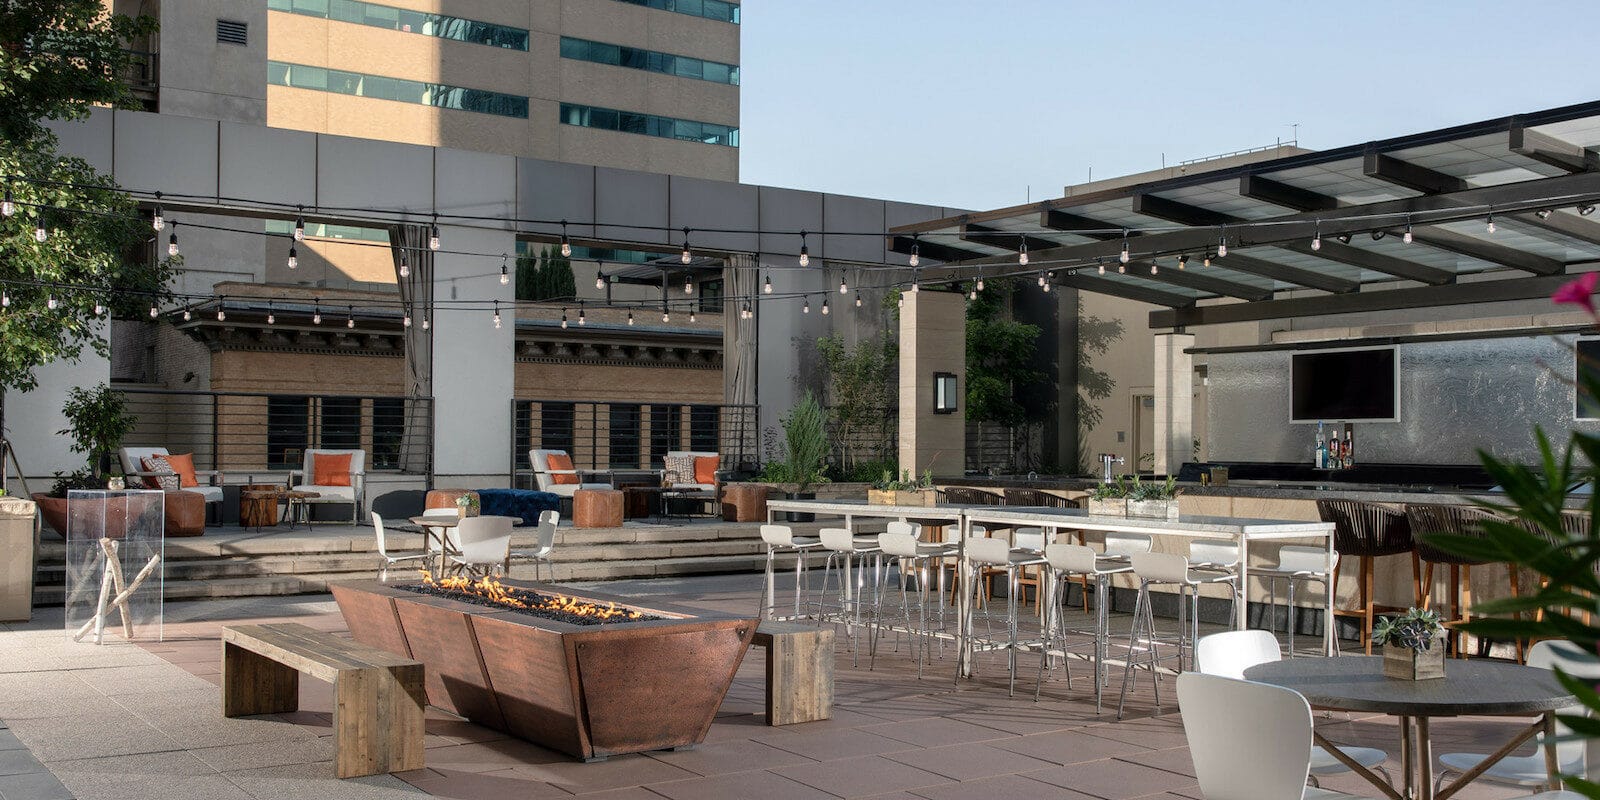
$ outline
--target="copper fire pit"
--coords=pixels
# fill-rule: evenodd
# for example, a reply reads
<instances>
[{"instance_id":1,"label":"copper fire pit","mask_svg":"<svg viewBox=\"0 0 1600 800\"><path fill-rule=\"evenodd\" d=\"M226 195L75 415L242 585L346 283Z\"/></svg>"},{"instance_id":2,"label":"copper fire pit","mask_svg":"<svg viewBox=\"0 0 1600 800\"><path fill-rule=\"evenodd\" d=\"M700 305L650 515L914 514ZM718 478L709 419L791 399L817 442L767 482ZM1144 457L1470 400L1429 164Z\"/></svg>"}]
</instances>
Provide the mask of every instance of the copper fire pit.
<instances>
[{"instance_id":1,"label":"copper fire pit","mask_svg":"<svg viewBox=\"0 0 1600 800\"><path fill-rule=\"evenodd\" d=\"M408 590L405 584L360 581L331 584L331 589L355 640L421 661L425 666L429 703L485 725L589 761L612 755L690 746L702 742L755 632L756 620L655 604L645 608L627 598L586 591L578 600L629 607L657 619L576 625ZM505 587L572 596L557 587L507 579Z\"/></svg>"}]
</instances>

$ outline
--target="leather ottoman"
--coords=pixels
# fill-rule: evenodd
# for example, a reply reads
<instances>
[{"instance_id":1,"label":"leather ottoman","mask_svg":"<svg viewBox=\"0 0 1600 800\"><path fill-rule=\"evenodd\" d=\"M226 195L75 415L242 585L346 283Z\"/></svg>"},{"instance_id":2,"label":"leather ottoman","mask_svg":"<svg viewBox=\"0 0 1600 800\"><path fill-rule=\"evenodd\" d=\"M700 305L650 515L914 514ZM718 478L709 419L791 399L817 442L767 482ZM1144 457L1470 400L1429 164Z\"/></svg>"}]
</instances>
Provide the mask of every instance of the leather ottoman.
<instances>
[{"instance_id":1,"label":"leather ottoman","mask_svg":"<svg viewBox=\"0 0 1600 800\"><path fill-rule=\"evenodd\" d=\"M722 520L732 522L766 522L767 514L767 500L769 487L755 484L730 484L724 488L721 502Z\"/></svg>"},{"instance_id":2,"label":"leather ottoman","mask_svg":"<svg viewBox=\"0 0 1600 800\"><path fill-rule=\"evenodd\" d=\"M165 537L194 537L204 535L206 519L206 505L204 496L196 492L180 491L165 492L164 505L165 512L164 529Z\"/></svg>"},{"instance_id":3,"label":"leather ottoman","mask_svg":"<svg viewBox=\"0 0 1600 800\"><path fill-rule=\"evenodd\" d=\"M623 525L624 492L610 489L576 490L573 497L574 518L574 528L617 528Z\"/></svg>"},{"instance_id":4,"label":"leather ottoman","mask_svg":"<svg viewBox=\"0 0 1600 800\"><path fill-rule=\"evenodd\" d=\"M425 500L425 509L440 508L457 509L456 499L464 495L476 495L475 491L463 489L435 489L427 492Z\"/></svg>"}]
</instances>

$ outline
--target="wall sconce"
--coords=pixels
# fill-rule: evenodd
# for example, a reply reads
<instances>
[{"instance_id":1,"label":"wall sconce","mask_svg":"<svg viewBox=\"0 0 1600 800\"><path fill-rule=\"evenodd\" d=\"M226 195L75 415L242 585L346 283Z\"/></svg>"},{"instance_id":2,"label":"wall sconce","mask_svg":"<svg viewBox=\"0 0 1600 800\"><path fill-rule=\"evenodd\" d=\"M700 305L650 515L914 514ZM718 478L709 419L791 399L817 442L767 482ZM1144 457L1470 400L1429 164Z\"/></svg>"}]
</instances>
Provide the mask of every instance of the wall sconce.
<instances>
[{"instance_id":1,"label":"wall sconce","mask_svg":"<svg viewBox=\"0 0 1600 800\"><path fill-rule=\"evenodd\" d=\"M944 414L956 412L957 408L957 381L955 373L936 372L933 376L934 402L933 407L934 413Z\"/></svg>"}]
</instances>

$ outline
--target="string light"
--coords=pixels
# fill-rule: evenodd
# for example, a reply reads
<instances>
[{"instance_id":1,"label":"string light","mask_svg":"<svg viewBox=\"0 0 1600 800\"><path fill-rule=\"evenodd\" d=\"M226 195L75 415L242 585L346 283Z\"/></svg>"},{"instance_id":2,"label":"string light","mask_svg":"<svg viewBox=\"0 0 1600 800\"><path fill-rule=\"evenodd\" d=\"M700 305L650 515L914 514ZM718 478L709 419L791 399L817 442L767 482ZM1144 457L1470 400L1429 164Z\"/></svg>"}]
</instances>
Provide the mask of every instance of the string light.
<instances>
[{"instance_id":1,"label":"string light","mask_svg":"<svg viewBox=\"0 0 1600 800\"><path fill-rule=\"evenodd\" d=\"M664 323L670 323L670 317L669 308L664 304L663 308L662 321Z\"/></svg>"},{"instance_id":2,"label":"string light","mask_svg":"<svg viewBox=\"0 0 1600 800\"><path fill-rule=\"evenodd\" d=\"M631 308L628 313L627 320L627 324L630 326L634 325L634 317Z\"/></svg>"},{"instance_id":3,"label":"string light","mask_svg":"<svg viewBox=\"0 0 1600 800\"><path fill-rule=\"evenodd\" d=\"M1040 287L1044 287L1046 284L1045 272L1042 269L1037 276L1037 285Z\"/></svg>"},{"instance_id":4,"label":"string light","mask_svg":"<svg viewBox=\"0 0 1600 800\"><path fill-rule=\"evenodd\" d=\"M563 219L561 223L562 231L560 241L560 252L563 257L570 257L572 254L572 246L567 231L567 221Z\"/></svg>"},{"instance_id":5,"label":"string light","mask_svg":"<svg viewBox=\"0 0 1600 800\"><path fill-rule=\"evenodd\" d=\"M1185 254L1179 256L1177 260L1178 270L1184 270L1189 260L1189 256Z\"/></svg>"},{"instance_id":6,"label":"string light","mask_svg":"<svg viewBox=\"0 0 1600 800\"><path fill-rule=\"evenodd\" d=\"M1158 274L1159 269L1158 265L1154 259L1150 266L1150 274L1154 275Z\"/></svg>"},{"instance_id":7,"label":"string light","mask_svg":"<svg viewBox=\"0 0 1600 800\"><path fill-rule=\"evenodd\" d=\"M578 318L578 323L581 327L586 325L585 311L583 307L580 307Z\"/></svg>"},{"instance_id":8,"label":"string light","mask_svg":"<svg viewBox=\"0 0 1600 800\"><path fill-rule=\"evenodd\" d=\"M286 262L288 269L296 269L298 265L297 251L294 245L291 244Z\"/></svg>"},{"instance_id":9,"label":"string light","mask_svg":"<svg viewBox=\"0 0 1600 800\"><path fill-rule=\"evenodd\" d=\"M863 303L861 295L858 290L855 295L855 307L862 307Z\"/></svg>"},{"instance_id":10,"label":"string light","mask_svg":"<svg viewBox=\"0 0 1600 800\"><path fill-rule=\"evenodd\" d=\"M433 251L438 251L441 245L439 228L436 221L437 215L435 215L435 222L431 225L430 236L428 243L429 249Z\"/></svg>"},{"instance_id":11,"label":"string light","mask_svg":"<svg viewBox=\"0 0 1600 800\"><path fill-rule=\"evenodd\" d=\"M16 207L13 199L12 190L8 184L4 191L3 200L0 200L0 216L7 218L13 217Z\"/></svg>"},{"instance_id":12,"label":"string light","mask_svg":"<svg viewBox=\"0 0 1600 800\"><path fill-rule=\"evenodd\" d=\"M0 290L0 308L9 308L11 302L8 291Z\"/></svg>"},{"instance_id":13,"label":"string light","mask_svg":"<svg viewBox=\"0 0 1600 800\"><path fill-rule=\"evenodd\" d=\"M747 320L752 318L752 312L749 303L745 303L741 310L741 318Z\"/></svg>"},{"instance_id":14,"label":"string light","mask_svg":"<svg viewBox=\"0 0 1600 800\"><path fill-rule=\"evenodd\" d=\"M982 269L980 267L975 286L975 290L979 292L984 291L985 285Z\"/></svg>"},{"instance_id":15,"label":"string light","mask_svg":"<svg viewBox=\"0 0 1600 800\"><path fill-rule=\"evenodd\" d=\"M562 312L560 320L560 327L563 329L568 329L568 324L567 309L563 307Z\"/></svg>"},{"instance_id":16,"label":"string light","mask_svg":"<svg viewBox=\"0 0 1600 800\"><path fill-rule=\"evenodd\" d=\"M916 293L920 291L920 280L918 271L914 271L910 291Z\"/></svg>"},{"instance_id":17,"label":"string light","mask_svg":"<svg viewBox=\"0 0 1600 800\"><path fill-rule=\"evenodd\" d=\"M1045 283L1042 288L1043 293L1049 293L1051 290L1051 283L1048 277Z\"/></svg>"},{"instance_id":18,"label":"string light","mask_svg":"<svg viewBox=\"0 0 1600 800\"><path fill-rule=\"evenodd\" d=\"M347 329L353 329L355 325L353 318L353 306L347 305Z\"/></svg>"},{"instance_id":19,"label":"string light","mask_svg":"<svg viewBox=\"0 0 1600 800\"><path fill-rule=\"evenodd\" d=\"M172 231L169 236L169 242L167 250L169 257L177 257L180 253L176 234L177 222L172 222Z\"/></svg>"},{"instance_id":20,"label":"string light","mask_svg":"<svg viewBox=\"0 0 1600 800\"><path fill-rule=\"evenodd\" d=\"M974 301L977 299L977 291L975 287L970 289L968 293L968 299Z\"/></svg>"},{"instance_id":21,"label":"string light","mask_svg":"<svg viewBox=\"0 0 1600 800\"><path fill-rule=\"evenodd\" d=\"M508 270L507 254L502 253L502 262L500 270L500 276L499 281L501 285L508 285L510 280Z\"/></svg>"},{"instance_id":22,"label":"string light","mask_svg":"<svg viewBox=\"0 0 1600 800\"><path fill-rule=\"evenodd\" d=\"M322 316L320 310L320 305L314 303L314 313L312 319L313 325L320 325L322 321Z\"/></svg>"},{"instance_id":23,"label":"string light","mask_svg":"<svg viewBox=\"0 0 1600 800\"><path fill-rule=\"evenodd\" d=\"M105 306L99 302L96 302L93 309L93 315L98 317L105 313Z\"/></svg>"},{"instance_id":24,"label":"string light","mask_svg":"<svg viewBox=\"0 0 1600 800\"><path fill-rule=\"evenodd\" d=\"M275 325L275 316L273 312L273 306L271 300L268 303L268 312L266 318L267 325Z\"/></svg>"},{"instance_id":25,"label":"string light","mask_svg":"<svg viewBox=\"0 0 1600 800\"><path fill-rule=\"evenodd\" d=\"M1209 252L1205 254L1202 262L1202 266L1207 267L1211 266L1212 257Z\"/></svg>"},{"instance_id":26,"label":"string light","mask_svg":"<svg viewBox=\"0 0 1600 800\"><path fill-rule=\"evenodd\" d=\"M219 303L216 315L216 321L226 321L226 313L221 301L219 298Z\"/></svg>"},{"instance_id":27,"label":"string light","mask_svg":"<svg viewBox=\"0 0 1600 800\"><path fill-rule=\"evenodd\" d=\"M1316 231L1313 239L1310 245L1312 250L1316 251L1321 249L1320 224L1320 220L1316 224Z\"/></svg>"},{"instance_id":28,"label":"string light","mask_svg":"<svg viewBox=\"0 0 1600 800\"><path fill-rule=\"evenodd\" d=\"M1131 259L1128 237L1129 233L1127 229L1124 229L1122 246L1119 258L1120 263L1127 264Z\"/></svg>"},{"instance_id":29,"label":"string light","mask_svg":"<svg viewBox=\"0 0 1600 800\"><path fill-rule=\"evenodd\" d=\"M1413 241L1412 227L1409 216L1402 236L1402 242L1406 244L1411 244Z\"/></svg>"},{"instance_id":30,"label":"string light","mask_svg":"<svg viewBox=\"0 0 1600 800\"><path fill-rule=\"evenodd\" d=\"M409 277L410 269L405 251L402 247L399 254L399 260L398 273L401 278L405 278Z\"/></svg>"},{"instance_id":31,"label":"string light","mask_svg":"<svg viewBox=\"0 0 1600 800\"><path fill-rule=\"evenodd\" d=\"M1029 262L1026 239L1025 237L1019 237L1019 250L1018 261L1019 265L1026 266Z\"/></svg>"},{"instance_id":32,"label":"string light","mask_svg":"<svg viewBox=\"0 0 1600 800\"><path fill-rule=\"evenodd\" d=\"M805 314L809 314L810 310L809 301L807 300L803 300L802 313Z\"/></svg>"},{"instance_id":33,"label":"string light","mask_svg":"<svg viewBox=\"0 0 1600 800\"><path fill-rule=\"evenodd\" d=\"M693 324L697 323L697 314L692 307L689 318L689 323Z\"/></svg>"},{"instance_id":34,"label":"string light","mask_svg":"<svg viewBox=\"0 0 1600 800\"><path fill-rule=\"evenodd\" d=\"M842 269L841 272L840 281L838 291L841 295L847 294L849 290L846 280L846 274Z\"/></svg>"},{"instance_id":35,"label":"string light","mask_svg":"<svg viewBox=\"0 0 1600 800\"><path fill-rule=\"evenodd\" d=\"M412 327L412 316L408 313L404 313L402 321L403 327L408 328Z\"/></svg>"},{"instance_id":36,"label":"string light","mask_svg":"<svg viewBox=\"0 0 1600 800\"><path fill-rule=\"evenodd\" d=\"M154 211L151 224L153 229L158 232L164 229L165 225L162 204L160 203L161 193L157 191L154 196L157 200Z\"/></svg>"},{"instance_id":37,"label":"string light","mask_svg":"<svg viewBox=\"0 0 1600 800\"><path fill-rule=\"evenodd\" d=\"M495 301L492 319L493 325L495 329L502 329L502 321L498 302Z\"/></svg>"},{"instance_id":38,"label":"string light","mask_svg":"<svg viewBox=\"0 0 1600 800\"><path fill-rule=\"evenodd\" d=\"M595 280L595 288L602 291L605 287L605 276L602 274L598 274Z\"/></svg>"},{"instance_id":39,"label":"string light","mask_svg":"<svg viewBox=\"0 0 1600 800\"><path fill-rule=\"evenodd\" d=\"M297 205L297 216L295 222L293 233L294 242L304 241L305 231L305 225L303 215L303 206Z\"/></svg>"},{"instance_id":40,"label":"string light","mask_svg":"<svg viewBox=\"0 0 1600 800\"><path fill-rule=\"evenodd\" d=\"M822 315L827 315L830 313L829 302L825 296L820 310Z\"/></svg>"},{"instance_id":41,"label":"string light","mask_svg":"<svg viewBox=\"0 0 1600 800\"><path fill-rule=\"evenodd\" d=\"M192 317L190 309L185 309L183 313L183 321L187 322L191 321Z\"/></svg>"},{"instance_id":42,"label":"string light","mask_svg":"<svg viewBox=\"0 0 1600 800\"><path fill-rule=\"evenodd\" d=\"M48 233L44 225L43 219L42 215L35 217L35 223L34 238L37 243L44 243L48 237Z\"/></svg>"},{"instance_id":43,"label":"string light","mask_svg":"<svg viewBox=\"0 0 1600 800\"><path fill-rule=\"evenodd\" d=\"M684 280L684 295L692 295L694 290L691 275L686 273Z\"/></svg>"},{"instance_id":44,"label":"string light","mask_svg":"<svg viewBox=\"0 0 1600 800\"><path fill-rule=\"evenodd\" d=\"M1103 262L1097 262L1097 271L1099 275L1104 275L1106 271L1105 266Z\"/></svg>"},{"instance_id":45,"label":"string light","mask_svg":"<svg viewBox=\"0 0 1600 800\"><path fill-rule=\"evenodd\" d=\"M770 276L770 274L765 278L765 282L762 290L764 294L773 294L773 287Z\"/></svg>"},{"instance_id":46,"label":"string light","mask_svg":"<svg viewBox=\"0 0 1600 800\"><path fill-rule=\"evenodd\" d=\"M1215 255L1219 258L1226 257L1227 253L1227 246L1225 228L1219 228L1219 244Z\"/></svg>"},{"instance_id":47,"label":"string light","mask_svg":"<svg viewBox=\"0 0 1600 800\"><path fill-rule=\"evenodd\" d=\"M421 323L422 330L426 331L430 329L431 325L429 317L425 314Z\"/></svg>"},{"instance_id":48,"label":"string light","mask_svg":"<svg viewBox=\"0 0 1600 800\"><path fill-rule=\"evenodd\" d=\"M689 241L689 237L690 229L686 226L683 230L684 234L684 240L680 257L681 263L686 265L691 263L693 256Z\"/></svg>"},{"instance_id":49,"label":"string light","mask_svg":"<svg viewBox=\"0 0 1600 800\"><path fill-rule=\"evenodd\" d=\"M913 239L910 252L908 259L908 265L914 268L918 267L920 262L919 253L919 234L913 232Z\"/></svg>"},{"instance_id":50,"label":"string light","mask_svg":"<svg viewBox=\"0 0 1600 800\"><path fill-rule=\"evenodd\" d=\"M798 262L800 267L805 267L809 266L810 260L808 249L806 242L807 232L803 230L800 232L801 244L799 258Z\"/></svg>"},{"instance_id":51,"label":"string light","mask_svg":"<svg viewBox=\"0 0 1600 800\"><path fill-rule=\"evenodd\" d=\"M1486 232L1493 235L1496 231L1496 226L1493 213L1492 212L1487 216L1486 227Z\"/></svg>"},{"instance_id":52,"label":"string light","mask_svg":"<svg viewBox=\"0 0 1600 800\"><path fill-rule=\"evenodd\" d=\"M1126 264L1119 263L1117 270L1119 274L1126 274Z\"/></svg>"}]
</instances>

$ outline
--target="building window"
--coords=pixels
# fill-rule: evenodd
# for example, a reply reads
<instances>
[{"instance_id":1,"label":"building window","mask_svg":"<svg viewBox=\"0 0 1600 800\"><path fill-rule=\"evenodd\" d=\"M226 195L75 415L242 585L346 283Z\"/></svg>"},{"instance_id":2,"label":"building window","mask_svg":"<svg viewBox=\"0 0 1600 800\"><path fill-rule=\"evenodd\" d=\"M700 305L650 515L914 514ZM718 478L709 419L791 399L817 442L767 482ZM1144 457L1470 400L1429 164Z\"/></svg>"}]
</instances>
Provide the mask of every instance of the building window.
<instances>
[{"instance_id":1,"label":"building window","mask_svg":"<svg viewBox=\"0 0 1600 800\"><path fill-rule=\"evenodd\" d=\"M525 29L437 14L415 11L356 0L268 0L268 8L272 10L430 36L457 41L524 51L528 50L529 32Z\"/></svg>"},{"instance_id":2,"label":"building window","mask_svg":"<svg viewBox=\"0 0 1600 800\"><path fill-rule=\"evenodd\" d=\"M529 102L527 97L469 88L399 79L283 62L268 61L269 84L380 99L524 119L528 117Z\"/></svg>"},{"instance_id":3,"label":"building window","mask_svg":"<svg viewBox=\"0 0 1600 800\"><path fill-rule=\"evenodd\" d=\"M372 402L372 469L399 469L401 444L404 438L406 418L405 398L375 398Z\"/></svg>"},{"instance_id":4,"label":"building window","mask_svg":"<svg viewBox=\"0 0 1600 800\"><path fill-rule=\"evenodd\" d=\"M574 449L575 413L575 404L567 402L544 402L539 405L538 423L540 432L539 449L563 450L571 455Z\"/></svg>"},{"instance_id":5,"label":"building window","mask_svg":"<svg viewBox=\"0 0 1600 800\"><path fill-rule=\"evenodd\" d=\"M353 240L389 243L389 232L385 229L307 222L304 231L306 238L323 238L341 240ZM294 227L293 220L265 220L265 232L285 236L292 235Z\"/></svg>"},{"instance_id":6,"label":"building window","mask_svg":"<svg viewBox=\"0 0 1600 800\"><path fill-rule=\"evenodd\" d=\"M664 138L738 147L739 129L730 126L580 105L563 103L560 107L560 120L562 124L634 133Z\"/></svg>"},{"instance_id":7,"label":"building window","mask_svg":"<svg viewBox=\"0 0 1600 800\"><path fill-rule=\"evenodd\" d=\"M608 466L614 469L636 469L640 467L641 406L635 404L610 404L609 409L609 455Z\"/></svg>"},{"instance_id":8,"label":"building window","mask_svg":"<svg viewBox=\"0 0 1600 800\"><path fill-rule=\"evenodd\" d=\"M739 4L720 0L620 0L631 4L736 24L740 24L741 12Z\"/></svg>"},{"instance_id":9,"label":"building window","mask_svg":"<svg viewBox=\"0 0 1600 800\"><path fill-rule=\"evenodd\" d=\"M309 412L310 398L303 396L268 396L267 401L267 468L276 470L299 469L303 466L303 455L309 444Z\"/></svg>"},{"instance_id":10,"label":"building window","mask_svg":"<svg viewBox=\"0 0 1600 800\"><path fill-rule=\"evenodd\" d=\"M723 279L702 280L698 284L699 306L701 311L711 313L721 313L723 309L724 289Z\"/></svg>"},{"instance_id":11,"label":"building window","mask_svg":"<svg viewBox=\"0 0 1600 800\"><path fill-rule=\"evenodd\" d=\"M739 82L739 70L737 66L677 55L562 36L560 50L563 58L617 66L737 86Z\"/></svg>"},{"instance_id":12,"label":"building window","mask_svg":"<svg viewBox=\"0 0 1600 800\"><path fill-rule=\"evenodd\" d=\"M712 405L696 405L690 407L690 449L694 451L713 452L720 452L719 437L719 407Z\"/></svg>"},{"instance_id":13,"label":"building window","mask_svg":"<svg viewBox=\"0 0 1600 800\"><path fill-rule=\"evenodd\" d=\"M650 411L650 462L652 466L663 464L667 452L679 449L681 440L682 407L675 405L652 405Z\"/></svg>"},{"instance_id":14,"label":"building window","mask_svg":"<svg viewBox=\"0 0 1600 800\"><path fill-rule=\"evenodd\" d=\"M319 447L323 449L353 450L362 449L361 432L362 400L357 397L323 397L320 403L319 436Z\"/></svg>"}]
</instances>

